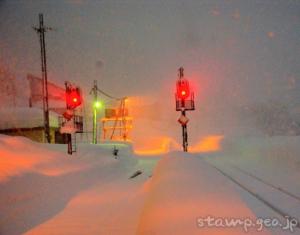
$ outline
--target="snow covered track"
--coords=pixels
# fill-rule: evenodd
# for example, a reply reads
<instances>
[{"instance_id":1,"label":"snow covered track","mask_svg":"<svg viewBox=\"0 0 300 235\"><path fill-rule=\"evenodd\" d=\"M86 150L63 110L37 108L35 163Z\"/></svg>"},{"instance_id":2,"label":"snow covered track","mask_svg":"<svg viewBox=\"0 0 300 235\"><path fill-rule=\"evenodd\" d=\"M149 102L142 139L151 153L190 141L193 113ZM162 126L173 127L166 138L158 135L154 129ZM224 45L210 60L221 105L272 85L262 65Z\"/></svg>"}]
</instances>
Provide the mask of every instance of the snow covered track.
<instances>
[{"instance_id":1,"label":"snow covered track","mask_svg":"<svg viewBox=\"0 0 300 235\"><path fill-rule=\"evenodd\" d=\"M219 168L215 166L213 166L216 170L236 184L244 190L246 191L271 209L279 215L284 219L288 218L289 219L294 219L295 217L291 215L282 209L275 205L275 203L272 203L268 201L261 196L260 197L259 193L255 192L248 187L244 184L235 178L231 175L225 172ZM300 224L298 222L295 227L300 228ZM272 186L268 185L271 187L278 190L278 188L274 186ZM253 178L255 178L249 174L246 174ZM261 181L261 182L265 184L264 181ZM284 192L282 192L288 195L290 195Z\"/></svg>"},{"instance_id":2,"label":"snow covered track","mask_svg":"<svg viewBox=\"0 0 300 235\"><path fill-rule=\"evenodd\" d=\"M294 223L294 234L300 234L299 224L300 218L300 205L299 201L300 189L299 177L300 179L299 165L300 161L299 154L300 150L299 141L299 137L278 137L251 137L238 139L236 138L227 138L223 144L223 148L222 152L215 154L209 154L205 156L205 160L213 166L225 177L231 180L236 186L237 190L239 190L242 197L257 216L263 218L275 218L279 220L282 226L273 226L270 230L274 234L290 234L290 231L281 228L288 223L286 216Z\"/></svg>"},{"instance_id":3,"label":"snow covered track","mask_svg":"<svg viewBox=\"0 0 300 235\"><path fill-rule=\"evenodd\" d=\"M232 165L232 167L245 174L271 187L278 190L279 191L299 201L300 204L300 197L295 195L280 187L274 185L248 172L236 166Z\"/></svg>"}]
</instances>

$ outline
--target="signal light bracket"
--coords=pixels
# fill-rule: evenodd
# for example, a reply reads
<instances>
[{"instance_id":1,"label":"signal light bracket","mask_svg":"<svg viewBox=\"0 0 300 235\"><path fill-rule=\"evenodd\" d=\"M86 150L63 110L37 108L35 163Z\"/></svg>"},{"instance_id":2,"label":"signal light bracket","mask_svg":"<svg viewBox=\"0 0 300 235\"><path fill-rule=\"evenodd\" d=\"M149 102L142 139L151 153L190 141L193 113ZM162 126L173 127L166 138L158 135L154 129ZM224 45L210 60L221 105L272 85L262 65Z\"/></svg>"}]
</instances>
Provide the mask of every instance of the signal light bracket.
<instances>
[{"instance_id":1,"label":"signal light bracket","mask_svg":"<svg viewBox=\"0 0 300 235\"><path fill-rule=\"evenodd\" d=\"M76 108L81 105L82 101L82 99L81 92L79 87L73 87L70 83L66 82L66 103L67 109L72 109L72 110Z\"/></svg>"},{"instance_id":2,"label":"signal light bracket","mask_svg":"<svg viewBox=\"0 0 300 235\"><path fill-rule=\"evenodd\" d=\"M195 110L194 95L193 91L190 96L190 99L180 99L177 94L175 94L176 106L176 111L180 111L184 110L189 111Z\"/></svg>"}]
</instances>

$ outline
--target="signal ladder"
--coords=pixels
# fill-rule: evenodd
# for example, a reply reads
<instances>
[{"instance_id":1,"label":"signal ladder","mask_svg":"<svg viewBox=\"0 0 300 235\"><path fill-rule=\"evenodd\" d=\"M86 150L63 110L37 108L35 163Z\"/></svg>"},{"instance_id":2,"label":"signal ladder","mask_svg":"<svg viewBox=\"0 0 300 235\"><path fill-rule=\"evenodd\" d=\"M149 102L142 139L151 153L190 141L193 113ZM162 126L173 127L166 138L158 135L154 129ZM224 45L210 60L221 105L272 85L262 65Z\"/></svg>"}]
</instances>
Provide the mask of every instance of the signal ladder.
<instances>
[{"instance_id":1,"label":"signal ladder","mask_svg":"<svg viewBox=\"0 0 300 235\"><path fill-rule=\"evenodd\" d=\"M72 153L76 152L77 150L76 134L76 133L72 134L71 135L71 141Z\"/></svg>"},{"instance_id":2,"label":"signal ladder","mask_svg":"<svg viewBox=\"0 0 300 235\"><path fill-rule=\"evenodd\" d=\"M77 144L76 137L76 133L72 133L74 134L66 134L66 137L67 141L66 141L68 145L68 154L71 154L77 151Z\"/></svg>"}]
</instances>

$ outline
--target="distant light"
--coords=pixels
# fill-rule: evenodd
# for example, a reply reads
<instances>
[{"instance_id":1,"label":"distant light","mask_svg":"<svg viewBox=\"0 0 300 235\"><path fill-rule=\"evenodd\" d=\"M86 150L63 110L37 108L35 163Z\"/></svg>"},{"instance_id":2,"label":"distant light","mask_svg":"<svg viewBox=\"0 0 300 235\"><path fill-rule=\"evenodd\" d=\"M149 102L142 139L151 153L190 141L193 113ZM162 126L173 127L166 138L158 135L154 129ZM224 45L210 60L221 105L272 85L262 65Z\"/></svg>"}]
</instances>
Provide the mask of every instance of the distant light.
<instances>
[{"instance_id":1,"label":"distant light","mask_svg":"<svg viewBox=\"0 0 300 235\"><path fill-rule=\"evenodd\" d=\"M102 107L102 103L99 101L98 101L94 103L94 107L97 108L101 108Z\"/></svg>"},{"instance_id":2,"label":"distant light","mask_svg":"<svg viewBox=\"0 0 300 235\"><path fill-rule=\"evenodd\" d=\"M77 103L75 102L77 102L77 98L75 98L77 97L73 98L73 102Z\"/></svg>"},{"instance_id":3,"label":"distant light","mask_svg":"<svg viewBox=\"0 0 300 235\"><path fill-rule=\"evenodd\" d=\"M274 38L275 37L275 33L271 31L267 33L267 36L270 38Z\"/></svg>"}]
</instances>

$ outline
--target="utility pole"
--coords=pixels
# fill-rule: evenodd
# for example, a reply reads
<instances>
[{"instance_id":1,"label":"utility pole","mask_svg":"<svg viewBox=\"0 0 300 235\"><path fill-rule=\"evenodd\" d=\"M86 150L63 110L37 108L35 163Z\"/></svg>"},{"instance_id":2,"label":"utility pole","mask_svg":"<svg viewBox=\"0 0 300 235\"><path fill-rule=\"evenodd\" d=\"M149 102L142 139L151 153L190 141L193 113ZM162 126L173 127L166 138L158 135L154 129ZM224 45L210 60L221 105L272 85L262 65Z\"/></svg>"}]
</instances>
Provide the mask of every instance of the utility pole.
<instances>
[{"instance_id":1,"label":"utility pole","mask_svg":"<svg viewBox=\"0 0 300 235\"><path fill-rule=\"evenodd\" d=\"M97 109L96 105L98 100L97 93L98 91L97 80L94 80L94 85L90 93L93 93L93 143L96 144L97 144Z\"/></svg>"},{"instance_id":2,"label":"utility pole","mask_svg":"<svg viewBox=\"0 0 300 235\"><path fill-rule=\"evenodd\" d=\"M46 141L49 143L51 142L50 132L49 121L49 111L48 96L48 92L47 71L46 55L45 36L45 32L46 32L53 29L44 26L43 18L43 14L39 13L39 27L33 27L35 31L39 34L40 42L41 60L42 80L42 88L43 102L44 122L44 132Z\"/></svg>"}]
</instances>

